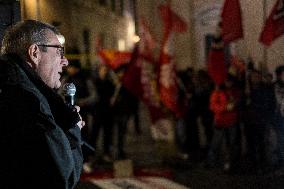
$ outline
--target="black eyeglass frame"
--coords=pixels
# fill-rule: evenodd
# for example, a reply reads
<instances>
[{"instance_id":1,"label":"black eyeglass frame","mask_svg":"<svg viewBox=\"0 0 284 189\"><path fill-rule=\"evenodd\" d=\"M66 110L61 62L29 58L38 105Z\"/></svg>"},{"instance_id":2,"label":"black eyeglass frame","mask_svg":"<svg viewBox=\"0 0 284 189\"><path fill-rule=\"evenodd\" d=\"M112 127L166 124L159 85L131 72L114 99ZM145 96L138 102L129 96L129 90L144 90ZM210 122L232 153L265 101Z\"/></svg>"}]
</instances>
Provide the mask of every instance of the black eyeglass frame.
<instances>
[{"instance_id":1,"label":"black eyeglass frame","mask_svg":"<svg viewBox=\"0 0 284 189\"><path fill-rule=\"evenodd\" d=\"M60 54L61 58L63 58L65 53L65 49L64 46L58 45L52 45L40 44L37 46L47 47L51 47L59 49Z\"/></svg>"}]
</instances>

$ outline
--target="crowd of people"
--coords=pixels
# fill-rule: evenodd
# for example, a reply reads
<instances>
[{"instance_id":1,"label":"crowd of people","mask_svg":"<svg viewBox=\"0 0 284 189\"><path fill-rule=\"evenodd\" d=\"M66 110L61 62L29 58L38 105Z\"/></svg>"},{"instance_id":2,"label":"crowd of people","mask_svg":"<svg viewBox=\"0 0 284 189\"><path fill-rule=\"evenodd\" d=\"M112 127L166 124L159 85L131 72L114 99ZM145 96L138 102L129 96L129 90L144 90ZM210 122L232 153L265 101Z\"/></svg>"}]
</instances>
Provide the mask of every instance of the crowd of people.
<instances>
[{"instance_id":1,"label":"crowd of people","mask_svg":"<svg viewBox=\"0 0 284 189\"><path fill-rule=\"evenodd\" d=\"M274 82L271 74L265 74L254 68L251 61L243 72L232 73L228 72L226 78L222 84L215 84L206 71L201 70L196 73L191 69L185 71L180 73L179 77L183 84L182 91L188 99L188 104L186 114L182 117L185 134L185 139L183 143L178 143L183 158L188 158L194 161L202 161L205 167L211 168L213 167L222 168L226 171L234 171L240 168L240 163L246 162L246 171L253 171L260 172L283 167L283 132L284 116L283 112L284 88L284 66L280 66L276 68L275 73L276 78ZM205 144L201 144L200 138L205 139ZM204 134L200 137L202 128Z\"/></svg>"},{"instance_id":2,"label":"crowd of people","mask_svg":"<svg viewBox=\"0 0 284 189\"><path fill-rule=\"evenodd\" d=\"M235 68L235 72L229 69L224 81L220 84L215 83L206 70L200 70L196 71L191 68L178 72L180 90L179 95L186 106L183 116L176 119L176 142L182 158L203 162L206 167L222 167L228 172L238 167L240 162L244 160L248 163L247 170L262 171L272 167L282 167L284 160L284 153L282 149L284 142L283 136L284 132L283 126L284 122L284 66L279 66L275 71L275 81L273 81L273 75L269 73L264 73L256 69L251 60L246 64L247 68L241 71ZM92 162L94 156L106 162L111 162L117 159L124 159L128 156L124 148L128 122L133 117L137 133L140 133L138 109L139 111L139 100L134 96L122 85L121 81L126 67L122 67L116 70L111 70L104 64L97 64L93 72L87 71L83 68L78 60L71 60L62 79L62 83L71 82L77 86L76 102L81 108L80 112L87 125L82 131L83 138L97 149L96 154L85 152L85 162ZM102 146L98 147L99 134L102 130Z\"/></svg>"},{"instance_id":3,"label":"crowd of people","mask_svg":"<svg viewBox=\"0 0 284 189\"><path fill-rule=\"evenodd\" d=\"M191 68L178 72L180 91L180 96L186 104L185 115L175 120L178 125L176 129L176 138L177 146L183 159L193 160L195 162L202 162L207 167L221 167L226 171L231 171L239 167L241 161L247 161L247 170L256 171L264 171L273 167L281 167L284 162L284 153L282 149L284 144L283 134L284 114L284 66L279 66L275 71L275 82L271 74L265 74L255 68L251 61L243 72L228 72L226 78L222 84L215 84L206 70L195 71ZM77 87L76 102L81 108L81 114L84 120L89 120L86 127L82 129L83 138L102 152L96 151L96 157L106 162L111 162L117 159L124 159L128 157L124 146L128 122L133 116L137 133L140 133L138 109L139 100L124 88L121 82L125 67L112 71L104 64L98 64L93 72L87 72L83 69L78 61L71 61L61 82L73 82ZM94 153L85 153L85 162L92 162ZM102 146L98 147L99 134L102 130Z\"/></svg>"}]
</instances>

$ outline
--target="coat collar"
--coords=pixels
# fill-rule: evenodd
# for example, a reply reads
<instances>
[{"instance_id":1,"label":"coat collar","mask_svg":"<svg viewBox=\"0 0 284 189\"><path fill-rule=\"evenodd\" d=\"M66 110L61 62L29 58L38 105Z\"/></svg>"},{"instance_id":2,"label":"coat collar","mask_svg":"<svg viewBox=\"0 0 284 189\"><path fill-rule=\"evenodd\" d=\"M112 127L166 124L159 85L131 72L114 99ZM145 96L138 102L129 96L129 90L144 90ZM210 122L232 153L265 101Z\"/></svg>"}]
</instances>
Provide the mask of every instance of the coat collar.
<instances>
[{"instance_id":1,"label":"coat collar","mask_svg":"<svg viewBox=\"0 0 284 189\"><path fill-rule=\"evenodd\" d=\"M16 55L12 54L8 54L3 57L4 59L10 63L14 63L20 67L27 76L28 78L42 95L46 98L47 101L52 114L54 118L56 123L61 127L68 130L71 127L76 125L76 124L80 119L78 116L77 112L75 112L69 107L65 104L63 98L59 95L57 94L55 90L46 85L34 70L25 62Z\"/></svg>"}]
</instances>

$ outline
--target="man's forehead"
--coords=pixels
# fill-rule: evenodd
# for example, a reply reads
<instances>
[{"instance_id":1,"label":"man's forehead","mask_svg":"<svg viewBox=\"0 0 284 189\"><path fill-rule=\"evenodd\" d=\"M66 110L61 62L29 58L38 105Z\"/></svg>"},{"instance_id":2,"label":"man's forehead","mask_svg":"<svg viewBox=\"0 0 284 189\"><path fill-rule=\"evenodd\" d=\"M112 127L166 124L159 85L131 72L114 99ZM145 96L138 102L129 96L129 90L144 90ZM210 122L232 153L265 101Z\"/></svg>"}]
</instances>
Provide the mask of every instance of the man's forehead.
<instances>
[{"instance_id":1,"label":"man's forehead","mask_svg":"<svg viewBox=\"0 0 284 189\"><path fill-rule=\"evenodd\" d=\"M61 45L61 43L59 41L58 37L54 32L50 31L48 31L47 34L48 39L49 43L51 43L53 45Z\"/></svg>"}]
</instances>

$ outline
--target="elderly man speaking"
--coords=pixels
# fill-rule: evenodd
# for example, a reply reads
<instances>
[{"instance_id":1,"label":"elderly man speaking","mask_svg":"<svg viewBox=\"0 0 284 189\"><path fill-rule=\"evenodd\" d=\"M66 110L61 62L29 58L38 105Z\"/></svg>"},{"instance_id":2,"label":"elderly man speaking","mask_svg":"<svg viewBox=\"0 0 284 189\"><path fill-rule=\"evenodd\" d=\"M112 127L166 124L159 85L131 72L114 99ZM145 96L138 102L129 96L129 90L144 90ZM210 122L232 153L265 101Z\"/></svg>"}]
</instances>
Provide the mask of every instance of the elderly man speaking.
<instances>
[{"instance_id":1,"label":"elderly man speaking","mask_svg":"<svg viewBox=\"0 0 284 189\"><path fill-rule=\"evenodd\" d=\"M63 67L68 65L68 62L64 55L64 48L58 39L59 32L52 26L48 24L33 20L27 20L18 23L7 30L2 41L0 64L0 145L1 152L0 171L0 188L7 189L27 188L32 189L69 189L74 188L79 180L83 161L81 147L81 133L80 129L84 126L84 122L79 114L79 106L75 111L64 103L64 100L53 90L60 87L60 76Z\"/></svg>"}]
</instances>

